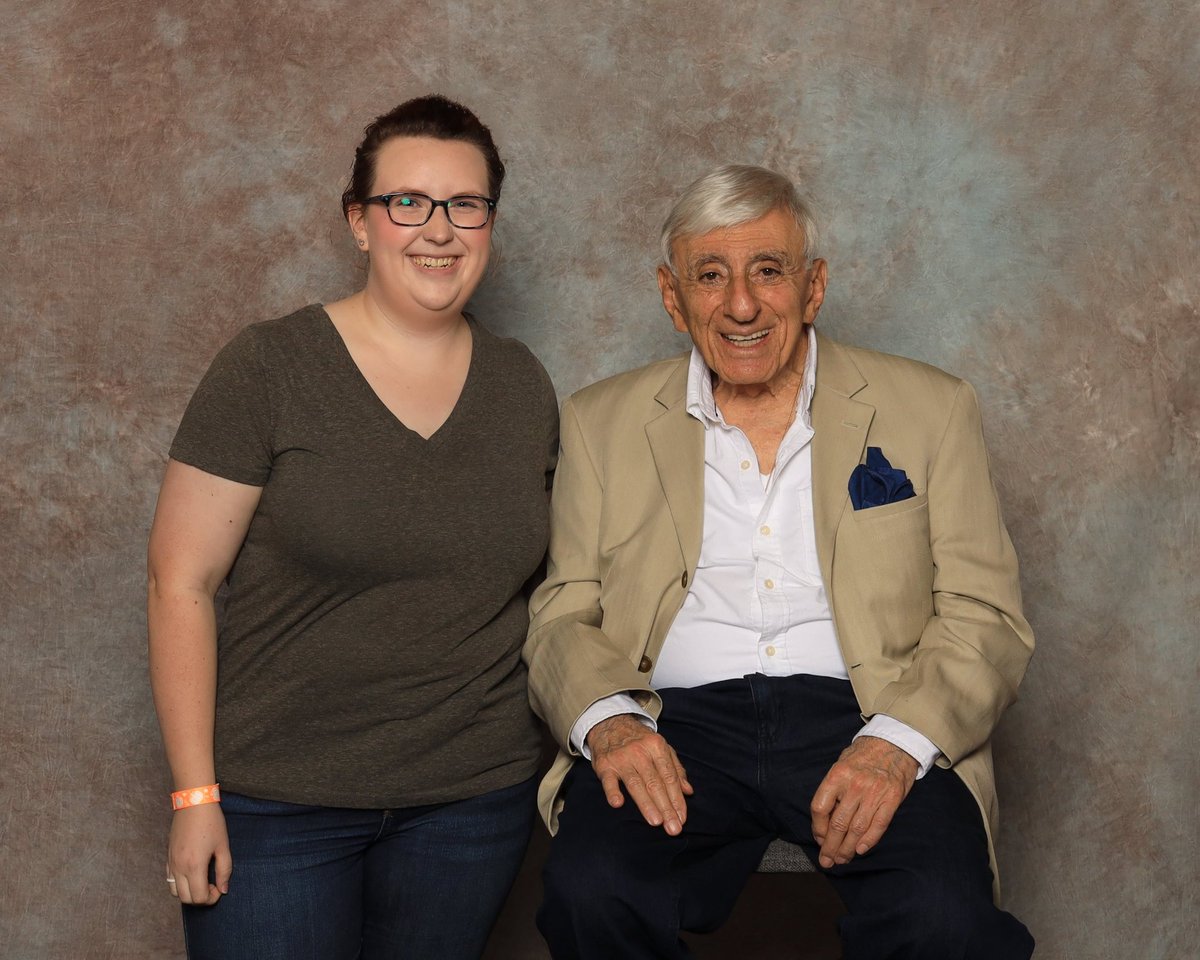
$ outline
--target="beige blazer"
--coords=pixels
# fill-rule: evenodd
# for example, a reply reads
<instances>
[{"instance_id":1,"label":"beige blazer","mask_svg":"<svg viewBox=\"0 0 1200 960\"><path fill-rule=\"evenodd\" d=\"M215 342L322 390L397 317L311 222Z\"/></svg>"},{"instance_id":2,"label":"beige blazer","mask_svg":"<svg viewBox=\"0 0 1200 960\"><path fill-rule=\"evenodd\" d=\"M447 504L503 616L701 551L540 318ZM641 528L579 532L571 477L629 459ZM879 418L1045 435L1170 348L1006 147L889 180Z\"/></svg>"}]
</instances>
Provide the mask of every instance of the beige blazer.
<instances>
[{"instance_id":1,"label":"beige blazer","mask_svg":"<svg viewBox=\"0 0 1200 960\"><path fill-rule=\"evenodd\" d=\"M1017 564L991 481L975 393L967 383L922 363L841 345L819 335L813 405L813 492L818 555L842 653L864 718L884 712L928 736L976 797L987 825L998 898L993 839L998 822L989 738L1015 694L1033 649L1033 635L1021 612ZM649 682L651 671L698 562L702 537L704 428L686 412L687 356L653 364L592 385L567 400L562 413L560 458L554 486L548 576L531 598L532 623L525 650L532 704L562 747L539 792L539 805L550 831L556 831L562 780L577 755L569 746L569 730L588 705L616 691L630 691L653 716L661 705ZM872 445L912 479L916 498L856 512L850 503L847 481Z\"/></svg>"}]
</instances>

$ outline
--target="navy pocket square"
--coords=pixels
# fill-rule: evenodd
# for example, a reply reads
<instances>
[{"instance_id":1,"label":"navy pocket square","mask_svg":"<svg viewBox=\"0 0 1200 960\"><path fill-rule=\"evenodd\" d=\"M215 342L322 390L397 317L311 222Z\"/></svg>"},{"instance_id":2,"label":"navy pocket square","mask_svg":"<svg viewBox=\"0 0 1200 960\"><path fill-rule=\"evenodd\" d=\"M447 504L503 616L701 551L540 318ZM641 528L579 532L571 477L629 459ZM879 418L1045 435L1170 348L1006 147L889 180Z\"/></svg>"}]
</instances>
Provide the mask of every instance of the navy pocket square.
<instances>
[{"instance_id":1,"label":"navy pocket square","mask_svg":"<svg viewBox=\"0 0 1200 960\"><path fill-rule=\"evenodd\" d=\"M867 447L866 462L855 467L849 479L849 491L853 506L857 510L879 506L912 498L915 494L912 484L903 470L892 467L879 447Z\"/></svg>"}]
</instances>

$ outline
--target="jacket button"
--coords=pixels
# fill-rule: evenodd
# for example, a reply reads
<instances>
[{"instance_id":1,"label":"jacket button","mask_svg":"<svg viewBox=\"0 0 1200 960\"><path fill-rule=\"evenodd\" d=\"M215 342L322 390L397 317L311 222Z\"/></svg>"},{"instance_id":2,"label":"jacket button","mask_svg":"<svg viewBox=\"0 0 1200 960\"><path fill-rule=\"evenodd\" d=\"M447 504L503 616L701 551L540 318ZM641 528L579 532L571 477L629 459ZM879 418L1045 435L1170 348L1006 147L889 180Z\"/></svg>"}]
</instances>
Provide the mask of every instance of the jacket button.
<instances>
[{"instance_id":1,"label":"jacket button","mask_svg":"<svg viewBox=\"0 0 1200 960\"><path fill-rule=\"evenodd\" d=\"M651 671L653 664L652 660L648 656L643 656L638 666L638 671L644 673L648 673Z\"/></svg>"},{"instance_id":2,"label":"jacket button","mask_svg":"<svg viewBox=\"0 0 1200 960\"><path fill-rule=\"evenodd\" d=\"M682 575L681 580L681 587L687 588L689 580L688 573L685 569Z\"/></svg>"}]
</instances>

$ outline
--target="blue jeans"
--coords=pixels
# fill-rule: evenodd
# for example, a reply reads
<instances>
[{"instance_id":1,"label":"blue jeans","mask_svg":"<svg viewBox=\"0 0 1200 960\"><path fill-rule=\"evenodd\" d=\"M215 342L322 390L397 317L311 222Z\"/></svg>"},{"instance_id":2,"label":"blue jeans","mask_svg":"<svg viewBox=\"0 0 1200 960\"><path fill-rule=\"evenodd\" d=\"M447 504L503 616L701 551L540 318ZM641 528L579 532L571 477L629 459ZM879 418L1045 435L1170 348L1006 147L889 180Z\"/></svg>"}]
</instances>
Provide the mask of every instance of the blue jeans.
<instances>
[{"instance_id":1,"label":"blue jeans","mask_svg":"<svg viewBox=\"0 0 1200 960\"><path fill-rule=\"evenodd\" d=\"M530 835L535 809L536 777L520 784L457 802L390 810L362 810L292 804L227 793L222 798L234 864L229 890L213 907L183 906L185 939L189 960L376 960L400 958L477 959L516 875Z\"/></svg>"}]
</instances>

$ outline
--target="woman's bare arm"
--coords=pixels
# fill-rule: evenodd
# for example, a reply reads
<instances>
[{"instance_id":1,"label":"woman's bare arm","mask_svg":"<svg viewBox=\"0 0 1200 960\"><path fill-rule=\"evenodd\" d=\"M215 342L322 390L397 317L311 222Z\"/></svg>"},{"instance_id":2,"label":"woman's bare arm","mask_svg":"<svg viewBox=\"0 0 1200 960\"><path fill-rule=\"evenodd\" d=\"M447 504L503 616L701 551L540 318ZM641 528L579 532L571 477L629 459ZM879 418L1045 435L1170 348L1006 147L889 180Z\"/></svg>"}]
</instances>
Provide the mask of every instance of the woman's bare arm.
<instances>
[{"instance_id":1,"label":"woman's bare arm","mask_svg":"<svg viewBox=\"0 0 1200 960\"><path fill-rule=\"evenodd\" d=\"M148 559L149 664L153 695L175 790L215 783L213 744L217 663L214 596L240 549L263 488L234 482L171 459L167 466L150 537ZM182 903L212 904L226 891L232 867L223 815L216 803L179 810L173 816L167 868ZM216 884L208 882L208 867L216 859Z\"/></svg>"}]
</instances>

